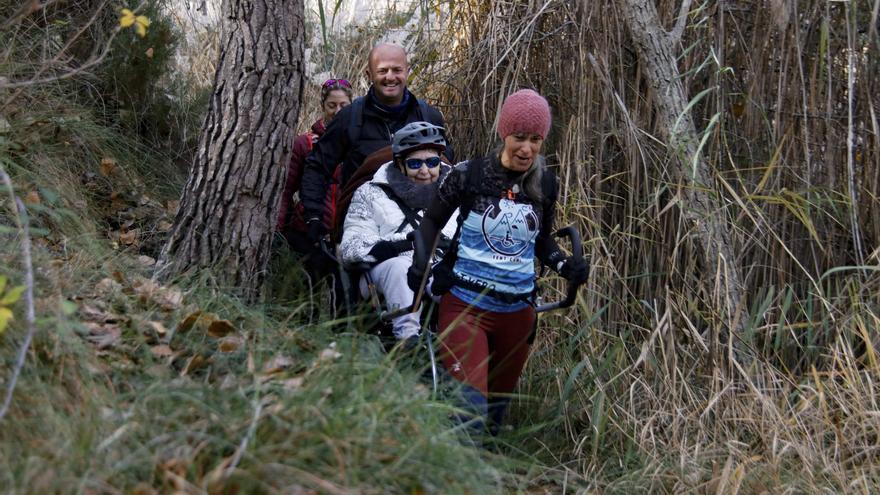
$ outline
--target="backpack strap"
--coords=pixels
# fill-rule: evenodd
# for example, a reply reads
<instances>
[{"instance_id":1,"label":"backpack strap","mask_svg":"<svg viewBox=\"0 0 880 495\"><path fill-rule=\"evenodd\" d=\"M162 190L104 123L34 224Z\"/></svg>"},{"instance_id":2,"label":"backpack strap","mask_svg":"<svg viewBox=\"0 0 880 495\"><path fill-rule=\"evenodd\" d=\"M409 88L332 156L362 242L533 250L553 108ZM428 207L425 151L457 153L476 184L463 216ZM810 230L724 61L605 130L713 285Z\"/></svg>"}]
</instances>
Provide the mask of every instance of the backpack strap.
<instances>
[{"instance_id":1,"label":"backpack strap","mask_svg":"<svg viewBox=\"0 0 880 495\"><path fill-rule=\"evenodd\" d=\"M557 178L554 173L545 168L542 178L541 183L542 194L545 205L549 202L555 200L558 193L558 183Z\"/></svg>"},{"instance_id":2,"label":"backpack strap","mask_svg":"<svg viewBox=\"0 0 880 495\"><path fill-rule=\"evenodd\" d=\"M469 214L473 207L477 197L480 193L483 180L484 170L488 160L484 157L469 161L467 165L465 187L465 196L460 206L459 225L460 226Z\"/></svg>"},{"instance_id":3,"label":"backpack strap","mask_svg":"<svg viewBox=\"0 0 880 495\"><path fill-rule=\"evenodd\" d=\"M457 224L455 232L450 240L449 248L443 257L450 256L453 264L457 254L458 244L463 224L473 207L476 199L479 193L483 178L483 170L486 163L486 158L478 158L471 160L467 163L464 198L459 207L459 214L456 221Z\"/></svg>"},{"instance_id":4,"label":"backpack strap","mask_svg":"<svg viewBox=\"0 0 880 495\"><path fill-rule=\"evenodd\" d=\"M418 229L421 218L418 214L418 211L405 204L401 199L396 196L390 188L384 185L379 185L380 187L391 200L395 202L400 209L404 216L404 220L398 227L394 233L401 233L408 224L414 230Z\"/></svg>"},{"instance_id":5,"label":"backpack strap","mask_svg":"<svg viewBox=\"0 0 880 495\"><path fill-rule=\"evenodd\" d=\"M363 125L363 114L366 96L357 98L349 105L351 109L349 116L349 125L347 131L349 141L349 145L353 146L359 139Z\"/></svg>"},{"instance_id":6,"label":"backpack strap","mask_svg":"<svg viewBox=\"0 0 880 495\"><path fill-rule=\"evenodd\" d=\"M421 99L417 99L420 120L425 121L429 121L430 112L427 102ZM433 124L440 125L436 123L438 122L430 121Z\"/></svg>"}]
</instances>

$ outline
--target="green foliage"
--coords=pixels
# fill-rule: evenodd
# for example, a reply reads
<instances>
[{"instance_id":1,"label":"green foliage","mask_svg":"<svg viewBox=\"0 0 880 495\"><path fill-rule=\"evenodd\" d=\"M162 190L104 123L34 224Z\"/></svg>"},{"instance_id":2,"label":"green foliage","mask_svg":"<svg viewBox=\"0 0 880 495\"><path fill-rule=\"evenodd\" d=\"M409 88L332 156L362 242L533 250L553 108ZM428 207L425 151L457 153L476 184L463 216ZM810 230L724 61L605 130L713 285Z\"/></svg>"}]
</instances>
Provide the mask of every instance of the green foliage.
<instances>
[{"instance_id":1,"label":"green foliage","mask_svg":"<svg viewBox=\"0 0 880 495\"><path fill-rule=\"evenodd\" d=\"M171 19L164 12L161 1L147 1L137 15L149 19L149 28L142 37L136 29L125 29L116 38L98 76L100 80L100 93L92 96L101 99L104 110L102 117L111 123L117 123L139 134L155 145L175 149L182 144L192 146L192 142L185 142L188 128L180 126L186 105L180 105L180 100L200 100L201 93L185 85L182 75L170 73L180 34L176 30ZM135 26L143 25L133 20Z\"/></svg>"}]
</instances>

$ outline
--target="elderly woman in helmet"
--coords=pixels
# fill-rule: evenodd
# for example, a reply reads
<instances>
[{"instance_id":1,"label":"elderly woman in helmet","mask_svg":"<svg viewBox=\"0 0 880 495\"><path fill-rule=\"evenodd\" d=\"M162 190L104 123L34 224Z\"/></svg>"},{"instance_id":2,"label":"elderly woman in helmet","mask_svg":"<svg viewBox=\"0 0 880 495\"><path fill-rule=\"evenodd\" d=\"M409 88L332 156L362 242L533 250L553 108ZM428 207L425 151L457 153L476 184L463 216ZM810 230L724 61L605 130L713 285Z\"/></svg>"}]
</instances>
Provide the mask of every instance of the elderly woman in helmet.
<instances>
[{"instance_id":1,"label":"elderly woman in helmet","mask_svg":"<svg viewBox=\"0 0 880 495\"><path fill-rule=\"evenodd\" d=\"M370 181L359 187L352 198L344 224L340 248L343 264L350 265L365 262L371 265L370 276L377 289L381 292L390 308L409 306L413 301L413 291L407 286L407 271L412 263L412 243L407 238L407 234L417 228L425 209L434 200L439 182L452 168L441 161L440 154L447 147L443 129L427 122L412 122L394 133L392 141L393 160L381 166ZM417 311L394 319L392 323L394 336L401 341L418 338L420 327ZM448 239L454 235L456 224L453 219L441 230ZM366 297L368 293L366 280L363 276L359 282L361 294Z\"/></svg>"}]
</instances>

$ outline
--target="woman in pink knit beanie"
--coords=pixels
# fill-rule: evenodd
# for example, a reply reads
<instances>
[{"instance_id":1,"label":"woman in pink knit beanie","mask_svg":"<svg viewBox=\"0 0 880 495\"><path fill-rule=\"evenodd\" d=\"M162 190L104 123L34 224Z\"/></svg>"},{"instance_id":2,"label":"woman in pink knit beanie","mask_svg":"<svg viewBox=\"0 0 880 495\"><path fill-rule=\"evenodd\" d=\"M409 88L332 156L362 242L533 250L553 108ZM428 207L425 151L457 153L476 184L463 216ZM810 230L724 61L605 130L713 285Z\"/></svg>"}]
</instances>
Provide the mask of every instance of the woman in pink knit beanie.
<instances>
[{"instance_id":1,"label":"woman in pink knit beanie","mask_svg":"<svg viewBox=\"0 0 880 495\"><path fill-rule=\"evenodd\" d=\"M436 197L424 215L419 231L426 245L432 245L440 229L458 208L460 234L442 263L433 269L432 293L436 296L442 295L439 313L440 356L448 373L461 383L460 407L469 413L463 418L479 438L486 432L496 435L526 361L535 324L535 257L574 283L584 282L588 273L586 264L564 255L552 237L558 187L555 175L546 168L541 149L551 127L551 112L547 101L535 91L526 89L515 92L506 98L499 113L497 131L504 143L487 156L459 163L441 184ZM408 283L415 292L419 289L428 267L412 265L408 273Z\"/></svg>"}]
</instances>

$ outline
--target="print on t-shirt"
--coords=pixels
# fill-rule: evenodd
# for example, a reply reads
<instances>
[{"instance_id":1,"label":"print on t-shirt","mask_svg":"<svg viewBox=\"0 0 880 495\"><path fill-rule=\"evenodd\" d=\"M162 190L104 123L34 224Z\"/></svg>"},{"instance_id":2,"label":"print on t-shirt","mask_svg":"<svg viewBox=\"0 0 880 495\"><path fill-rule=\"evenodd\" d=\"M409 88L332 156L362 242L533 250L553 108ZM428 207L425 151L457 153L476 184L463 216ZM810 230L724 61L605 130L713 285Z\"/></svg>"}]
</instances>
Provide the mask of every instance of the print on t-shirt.
<instances>
[{"instance_id":1,"label":"print on t-shirt","mask_svg":"<svg viewBox=\"0 0 880 495\"><path fill-rule=\"evenodd\" d=\"M531 204L501 198L493 200L482 213L472 210L463 223L459 240L458 257L454 270L456 277L476 287L488 287L496 291L511 295L530 294L534 287L534 246L540 227L539 216ZM454 286L451 292L466 302L475 304L482 309L493 311L510 311L526 306L526 302L512 304L494 300L490 295L483 296L477 291Z\"/></svg>"},{"instance_id":2,"label":"print on t-shirt","mask_svg":"<svg viewBox=\"0 0 880 495\"><path fill-rule=\"evenodd\" d=\"M531 205L519 204L507 199L500 199L497 203L489 205L482 217L482 232L486 243L493 252L504 256L519 256L525 251L538 234L538 219Z\"/></svg>"}]
</instances>

